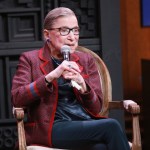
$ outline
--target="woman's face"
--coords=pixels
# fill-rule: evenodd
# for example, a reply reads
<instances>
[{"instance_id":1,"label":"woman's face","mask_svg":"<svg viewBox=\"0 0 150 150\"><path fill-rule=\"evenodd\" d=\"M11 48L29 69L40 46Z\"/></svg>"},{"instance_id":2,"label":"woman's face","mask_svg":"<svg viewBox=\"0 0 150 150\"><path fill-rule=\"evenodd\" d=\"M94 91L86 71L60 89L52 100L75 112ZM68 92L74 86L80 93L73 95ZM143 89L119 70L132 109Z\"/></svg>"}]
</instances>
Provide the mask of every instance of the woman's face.
<instances>
[{"instance_id":1,"label":"woman's face","mask_svg":"<svg viewBox=\"0 0 150 150\"><path fill-rule=\"evenodd\" d=\"M44 35L48 36L45 38L49 38L49 43L48 41L49 46L51 49L51 53L54 54L59 55L60 53L61 48L63 45L67 45L70 46L71 50L71 53L74 52L78 45L79 36L78 33L78 22L75 16L68 16L64 17L61 17L56 19L52 26L51 30L44 30ZM72 29L73 30L68 30L68 29Z\"/></svg>"}]
</instances>

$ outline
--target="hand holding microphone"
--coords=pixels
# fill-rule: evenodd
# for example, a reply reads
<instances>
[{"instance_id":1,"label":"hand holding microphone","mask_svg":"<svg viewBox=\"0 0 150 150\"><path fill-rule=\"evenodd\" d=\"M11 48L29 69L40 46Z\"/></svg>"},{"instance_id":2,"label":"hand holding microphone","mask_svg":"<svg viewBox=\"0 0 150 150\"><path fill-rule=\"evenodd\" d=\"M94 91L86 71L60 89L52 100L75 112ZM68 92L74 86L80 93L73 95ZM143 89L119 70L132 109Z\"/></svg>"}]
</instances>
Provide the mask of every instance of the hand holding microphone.
<instances>
[{"instance_id":1,"label":"hand holding microphone","mask_svg":"<svg viewBox=\"0 0 150 150\"><path fill-rule=\"evenodd\" d=\"M70 61L70 54L71 48L67 45L63 45L61 49L61 52L63 55L64 60ZM71 80L71 85L79 90L81 90L82 87L75 81L73 80ZM72 66L70 65L67 66L70 68L72 68Z\"/></svg>"}]
</instances>

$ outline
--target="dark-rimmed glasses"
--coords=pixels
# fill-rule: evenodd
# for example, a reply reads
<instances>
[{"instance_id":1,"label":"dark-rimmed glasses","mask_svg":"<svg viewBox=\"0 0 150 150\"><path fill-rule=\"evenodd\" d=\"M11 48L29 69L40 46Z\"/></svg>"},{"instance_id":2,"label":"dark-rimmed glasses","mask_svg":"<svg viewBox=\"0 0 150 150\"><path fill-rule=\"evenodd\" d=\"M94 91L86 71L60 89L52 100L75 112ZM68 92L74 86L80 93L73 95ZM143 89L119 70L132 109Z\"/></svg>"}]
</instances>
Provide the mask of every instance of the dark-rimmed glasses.
<instances>
[{"instance_id":1,"label":"dark-rimmed glasses","mask_svg":"<svg viewBox=\"0 0 150 150\"><path fill-rule=\"evenodd\" d=\"M80 31L79 27L69 28L65 27L62 27L58 28L52 28L47 30L58 30L60 33L60 35L65 36L69 34L70 32L71 31L72 31L74 35L79 35L79 29Z\"/></svg>"}]
</instances>

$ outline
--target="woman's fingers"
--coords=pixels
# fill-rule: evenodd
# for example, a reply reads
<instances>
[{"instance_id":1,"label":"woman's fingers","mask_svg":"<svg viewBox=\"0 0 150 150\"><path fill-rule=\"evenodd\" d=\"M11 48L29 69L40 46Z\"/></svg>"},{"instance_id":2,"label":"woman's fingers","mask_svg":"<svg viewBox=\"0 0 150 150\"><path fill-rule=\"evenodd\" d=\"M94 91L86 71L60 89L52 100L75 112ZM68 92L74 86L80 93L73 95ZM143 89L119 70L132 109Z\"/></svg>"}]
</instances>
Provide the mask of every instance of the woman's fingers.
<instances>
[{"instance_id":1,"label":"woman's fingers","mask_svg":"<svg viewBox=\"0 0 150 150\"><path fill-rule=\"evenodd\" d=\"M80 74L81 73L75 72L76 73L72 72L66 71L63 73L63 77L66 79L73 80L80 84L82 83L84 79L83 78Z\"/></svg>"},{"instance_id":2,"label":"woman's fingers","mask_svg":"<svg viewBox=\"0 0 150 150\"><path fill-rule=\"evenodd\" d=\"M74 70L78 72L81 72L78 65L74 62L72 61L68 61L64 60L61 65L61 68L62 66L64 70L66 70L74 72Z\"/></svg>"}]
</instances>

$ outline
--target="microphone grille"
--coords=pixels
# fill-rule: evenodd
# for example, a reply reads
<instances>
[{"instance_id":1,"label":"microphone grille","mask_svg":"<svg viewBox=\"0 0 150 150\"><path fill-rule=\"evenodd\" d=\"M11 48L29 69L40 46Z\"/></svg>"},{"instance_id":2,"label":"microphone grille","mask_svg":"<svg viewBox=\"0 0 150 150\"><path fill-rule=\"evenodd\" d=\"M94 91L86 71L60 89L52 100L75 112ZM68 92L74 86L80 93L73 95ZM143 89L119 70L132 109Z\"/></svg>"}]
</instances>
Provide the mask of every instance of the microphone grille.
<instances>
[{"instance_id":1,"label":"microphone grille","mask_svg":"<svg viewBox=\"0 0 150 150\"><path fill-rule=\"evenodd\" d=\"M66 52L64 53L69 52L71 51L71 48L67 45L63 45L61 48L61 53L62 53Z\"/></svg>"}]
</instances>

